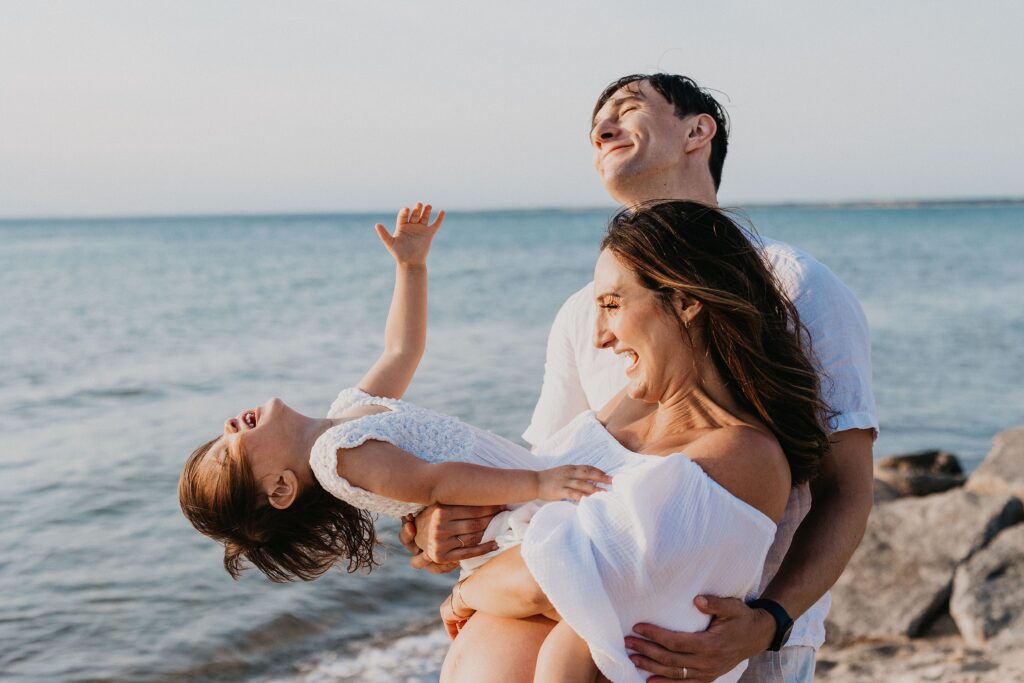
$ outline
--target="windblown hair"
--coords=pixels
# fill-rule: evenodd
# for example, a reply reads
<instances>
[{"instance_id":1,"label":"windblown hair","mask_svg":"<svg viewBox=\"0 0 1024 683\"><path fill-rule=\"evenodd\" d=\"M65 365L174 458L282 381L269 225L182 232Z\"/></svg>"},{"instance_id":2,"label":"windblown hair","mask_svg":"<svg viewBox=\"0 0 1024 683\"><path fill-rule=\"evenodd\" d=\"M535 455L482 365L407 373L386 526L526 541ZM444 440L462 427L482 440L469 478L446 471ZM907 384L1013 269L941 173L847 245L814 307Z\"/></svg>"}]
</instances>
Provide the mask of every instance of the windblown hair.
<instances>
[{"instance_id":1,"label":"windblown hair","mask_svg":"<svg viewBox=\"0 0 1024 683\"><path fill-rule=\"evenodd\" d=\"M265 495L259 491L244 453L237 457L227 457L220 466L200 465L215 439L198 447L185 463L179 482L179 503L185 516L197 530L224 545L224 567L233 578L238 580L246 559L274 582L316 579L341 560L347 559L349 573L362 568L370 569L377 564L373 551L377 543L371 514L334 497L319 486L313 486L299 495L289 508L277 509L270 505Z\"/></svg>"},{"instance_id":2,"label":"windblown hair","mask_svg":"<svg viewBox=\"0 0 1024 683\"><path fill-rule=\"evenodd\" d=\"M656 294L666 308L678 317L677 301L680 294L702 303L702 314L687 328L680 324L681 331L693 342L693 334L704 334L708 357L738 401L762 420L779 441L787 457L794 486L815 476L820 458L829 450L828 420L832 413L820 395L819 376L810 358L810 338L794 305L781 291L777 281L750 240L755 239L718 210L694 202L670 201L638 205L622 212L612 219L601 249L608 249L637 276L642 285Z\"/></svg>"},{"instance_id":3,"label":"windblown hair","mask_svg":"<svg viewBox=\"0 0 1024 683\"><path fill-rule=\"evenodd\" d=\"M622 77L608 85L601 93L594 108L591 119L593 122L602 106L619 90L627 86L638 88L641 81L649 83L651 87L673 105L675 115L680 119L697 114L707 114L715 120L717 129L711 143L711 153L709 159L709 169L717 191L721 183L723 168L728 147L729 121L726 110L710 93L707 89L701 87L692 79L681 75L662 73L653 74L635 74Z\"/></svg>"}]
</instances>

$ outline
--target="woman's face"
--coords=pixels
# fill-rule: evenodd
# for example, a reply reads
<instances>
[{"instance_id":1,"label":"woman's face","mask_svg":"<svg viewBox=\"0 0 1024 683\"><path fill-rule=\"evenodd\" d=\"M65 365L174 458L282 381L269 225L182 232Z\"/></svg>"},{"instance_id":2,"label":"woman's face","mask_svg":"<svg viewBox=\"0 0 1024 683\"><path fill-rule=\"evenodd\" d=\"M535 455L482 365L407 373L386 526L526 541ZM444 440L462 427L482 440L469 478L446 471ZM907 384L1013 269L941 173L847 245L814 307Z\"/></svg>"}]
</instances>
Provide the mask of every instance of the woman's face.
<instances>
[{"instance_id":1,"label":"woman's face","mask_svg":"<svg viewBox=\"0 0 1024 683\"><path fill-rule=\"evenodd\" d=\"M642 285L632 270L623 265L612 251L605 249L600 255L595 268L594 284L597 313L594 344L598 347L610 349L617 354L622 354L630 361L626 371L628 380L627 392L630 397L647 402L663 401L683 387L687 376L692 368L692 355L678 318L669 311L656 294Z\"/></svg>"},{"instance_id":2,"label":"woman's face","mask_svg":"<svg viewBox=\"0 0 1024 683\"><path fill-rule=\"evenodd\" d=\"M302 416L277 398L272 398L263 405L243 411L236 416L225 420L222 434L213 444L203 459L212 465L222 463L227 459L241 457L243 452L257 484L261 485L261 480L276 473L284 463L289 462L290 451L295 448L301 425Z\"/></svg>"}]
</instances>

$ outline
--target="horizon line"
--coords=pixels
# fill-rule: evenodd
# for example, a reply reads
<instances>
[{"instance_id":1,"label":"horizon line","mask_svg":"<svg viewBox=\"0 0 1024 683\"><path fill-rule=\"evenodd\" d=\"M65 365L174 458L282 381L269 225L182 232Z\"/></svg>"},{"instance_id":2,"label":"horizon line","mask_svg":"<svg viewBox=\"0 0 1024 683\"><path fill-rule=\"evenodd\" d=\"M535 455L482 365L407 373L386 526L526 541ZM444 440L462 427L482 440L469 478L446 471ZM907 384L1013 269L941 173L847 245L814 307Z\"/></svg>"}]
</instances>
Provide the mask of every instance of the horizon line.
<instances>
[{"instance_id":1,"label":"horizon line","mask_svg":"<svg viewBox=\"0 0 1024 683\"><path fill-rule=\"evenodd\" d=\"M939 208L1024 205L1024 196L1018 197L979 197L932 199L878 199L827 201L790 201L768 202L761 201L720 204L721 208L736 209L783 208L806 209L822 208L837 209L880 209ZM181 218L307 217L377 214L394 210L367 209L363 210L315 210L231 211L166 213L84 214L69 214L0 216L0 222L95 221L155 220ZM553 206L472 208L445 210L447 214L477 214L557 212L578 213L619 210L622 205L609 204L584 206Z\"/></svg>"}]
</instances>

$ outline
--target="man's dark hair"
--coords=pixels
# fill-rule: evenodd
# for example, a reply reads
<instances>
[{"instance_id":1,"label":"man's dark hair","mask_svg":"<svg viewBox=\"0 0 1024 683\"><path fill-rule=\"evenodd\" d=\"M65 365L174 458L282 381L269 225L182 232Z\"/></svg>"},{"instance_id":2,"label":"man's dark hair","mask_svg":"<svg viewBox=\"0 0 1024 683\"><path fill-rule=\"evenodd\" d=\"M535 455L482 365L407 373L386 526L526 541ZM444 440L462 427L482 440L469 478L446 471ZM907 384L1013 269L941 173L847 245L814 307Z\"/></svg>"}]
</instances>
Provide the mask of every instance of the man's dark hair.
<instances>
[{"instance_id":1,"label":"man's dark hair","mask_svg":"<svg viewBox=\"0 0 1024 683\"><path fill-rule=\"evenodd\" d=\"M611 96L620 89L631 84L645 81L674 107L675 115L681 119L696 114L707 114L716 121L717 131L711 142L711 153L709 159L709 168L717 191L720 186L724 161L727 153L729 128L728 116L724 108L707 90L702 88L690 78L676 74L657 73L655 74L635 74L622 77L608 85L599 96L592 115L592 122L596 119L597 114Z\"/></svg>"}]
</instances>

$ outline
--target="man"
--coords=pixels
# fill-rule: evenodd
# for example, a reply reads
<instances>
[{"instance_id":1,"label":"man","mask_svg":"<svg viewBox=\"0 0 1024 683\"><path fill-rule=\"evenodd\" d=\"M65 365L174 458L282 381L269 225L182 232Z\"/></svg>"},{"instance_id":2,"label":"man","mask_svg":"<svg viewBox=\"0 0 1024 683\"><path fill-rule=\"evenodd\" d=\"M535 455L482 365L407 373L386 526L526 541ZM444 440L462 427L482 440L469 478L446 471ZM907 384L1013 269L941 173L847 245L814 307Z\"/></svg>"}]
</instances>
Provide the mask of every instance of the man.
<instances>
[{"instance_id":1,"label":"man","mask_svg":"<svg viewBox=\"0 0 1024 683\"><path fill-rule=\"evenodd\" d=\"M824 619L830 603L827 591L839 576L862 536L872 501L872 443L878 427L870 385L870 354L866 322L856 299L825 266L787 245L766 240L762 252L810 332L814 353L823 370L822 391L834 412L832 446L814 483L794 489L766 564L760 599L748 606L739 600L702 596L694 604L714 619L705 633L679 633L644 624L634 627L637 636L625 639L638 667L655 675L652 680L713 680L746 659L751 660L743 681L812 681L816 650L824 641ZM595 107L591 134L596 168L610 197L626 206L657 199L684 199L715 205L729 138L725 113L711 95L684 76L659 74L626 76L606 87ZM543 390L524 439L536 445L584 410L601 408L626 382L621 360L593 345L595 308L590 284L569 298L557 315L549 340ZM403 529L402 540L408 547L425 549L411 560L412 566L440 572L454 567L453 562L491 550L490 544L479 545L482 531L494 510L466 508L429 508ZM504 634L509 627L495 623L493 634ZM538 626L526 639L544 637Z\"/></svg>"}]
</instances>

